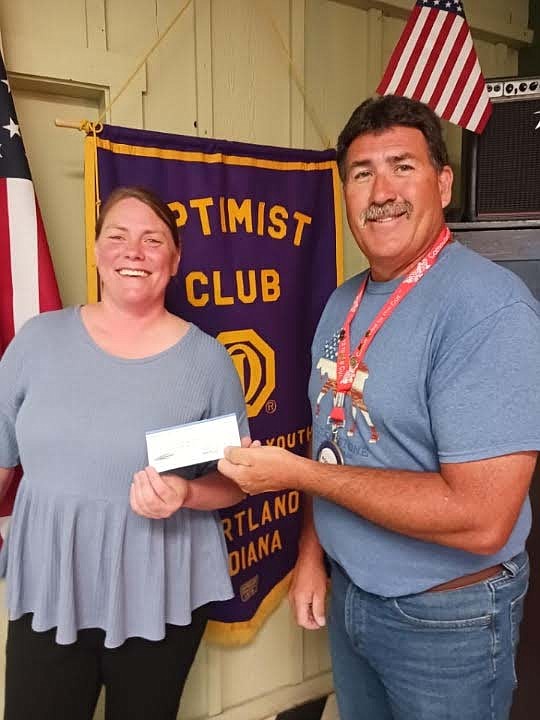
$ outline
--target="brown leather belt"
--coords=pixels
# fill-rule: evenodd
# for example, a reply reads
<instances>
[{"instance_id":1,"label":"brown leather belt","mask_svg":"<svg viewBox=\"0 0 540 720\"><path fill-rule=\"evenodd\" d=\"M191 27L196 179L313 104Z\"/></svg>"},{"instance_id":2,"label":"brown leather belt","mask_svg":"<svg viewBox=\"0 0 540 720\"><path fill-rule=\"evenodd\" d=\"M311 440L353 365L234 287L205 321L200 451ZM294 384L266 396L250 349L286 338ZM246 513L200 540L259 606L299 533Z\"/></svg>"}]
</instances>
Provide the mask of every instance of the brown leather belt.
<instances>
[{"instance_id":1,"label":"brown leather belt","mask_svg":"<svg viewBox=\"0 0 540 720\"><path fill-rule=\"evenodd\" d=\"M428 589L427 592L436 592L462 588L490 578L500 573L505 568L501 563L484 569L478 572L456 578Z\"/></svg>"}]
</instances>

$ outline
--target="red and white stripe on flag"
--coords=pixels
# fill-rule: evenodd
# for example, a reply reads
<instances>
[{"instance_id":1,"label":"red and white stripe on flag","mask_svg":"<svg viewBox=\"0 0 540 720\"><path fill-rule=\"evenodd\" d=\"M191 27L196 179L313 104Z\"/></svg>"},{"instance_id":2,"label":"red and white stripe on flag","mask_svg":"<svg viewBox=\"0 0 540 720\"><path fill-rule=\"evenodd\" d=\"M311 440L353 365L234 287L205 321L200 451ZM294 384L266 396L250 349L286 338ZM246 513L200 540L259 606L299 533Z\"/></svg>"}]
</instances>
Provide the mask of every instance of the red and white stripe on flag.
<instances>
[{"instance_id":1,"label":"red and white stripe on flag","mask_svg":"<svg viewBox=\"0 0 540 720\"><path fill-rule=\"evenodd\" d=\"M442 118L476 133L482 133L492 112L492 108L464 12L462 0L417 0L416 4L388 64L377 91L381 95L393 94L412 98L426 103Z\"/></svg>"},{"instance_id":2,"label":"red and white stripe on flag","mask_svg":"<svg viewBox=\"0 0 540 720\"><path fill-rule=\"evenodd\" d=\"M0 345L0 356L15 333L26 320L40 312L53 309L58 309L61 305L40 211L36 199L32 181L25 178L0 178Z\"/></svg>"}]
</instances>

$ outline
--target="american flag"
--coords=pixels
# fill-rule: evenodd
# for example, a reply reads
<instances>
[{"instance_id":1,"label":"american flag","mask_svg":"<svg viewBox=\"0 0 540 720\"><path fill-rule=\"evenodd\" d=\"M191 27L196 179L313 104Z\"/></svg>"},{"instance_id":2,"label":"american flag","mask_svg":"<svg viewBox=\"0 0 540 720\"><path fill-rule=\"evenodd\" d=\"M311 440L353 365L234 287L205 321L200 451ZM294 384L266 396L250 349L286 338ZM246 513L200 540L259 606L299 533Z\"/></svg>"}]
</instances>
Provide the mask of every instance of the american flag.
<instances>
[{"instance_id":1,"label":"american flag","mask_svg":"<svg viewBox=\"0 0 540 720\"><path fill-rule=\"evenodd\" d=\"M442 118L476 133L482 133L492 112L492 108L464 12L461 0L418 0L394 51L377 90L380 95L392 94L409 97L426 103Z\"/></svg>"},{"instance_id":2,"label":"american flag","mask_svg":"<svg viewBox=\"0 0 540 720\"><path fill-rule=\"evenodd\" d=\"M3 60L0 54L0 357L19 327L30 317L40 312L61 308L61 303L41 216L37 202L15 110L9 82ZM4 532L4 517L10 514L15 487L14 482L8 494L0 505L0 534Z\"/></svg>"},{"instance_id":3,"label":"american flag","mask_svg":"<svg viewBox=\"0 0 540 720\"><path fill-rule=\"evenodd\" d=\"M336 362L339 342L339 338L340 330L337 330L332 337L325 342L323 352L323 357L328 360Z\"/></svg>"}]
</instances>

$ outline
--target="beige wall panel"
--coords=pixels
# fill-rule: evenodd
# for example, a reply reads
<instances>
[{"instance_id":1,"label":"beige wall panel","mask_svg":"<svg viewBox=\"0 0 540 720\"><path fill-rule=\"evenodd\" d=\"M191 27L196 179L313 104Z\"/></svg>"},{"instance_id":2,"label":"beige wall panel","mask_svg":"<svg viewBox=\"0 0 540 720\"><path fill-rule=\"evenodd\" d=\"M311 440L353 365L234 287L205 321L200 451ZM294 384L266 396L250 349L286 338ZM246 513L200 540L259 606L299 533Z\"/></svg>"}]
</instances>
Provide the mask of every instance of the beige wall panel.
<instances>
[{"instance_id":1,"label":"beige wall panel","mask_svg":"<svg viewBox=\"0 0 540 720\"><path fill-rule=\"evenodd\" d=\"M85 0L86 13L87 41L88 47L93 49L106 50L106 28L105 5L105 0Z\"/></svg>"},{"instance_id":2,"label":"beige wall panel","mask_svg":"<svg viewBox=\"0 0 540 720\"><path fill-rule=\"evenodd\" d=\"M368 52L367 21L367 13L335 3L327 2L330 10L328 31L329 36L327 61L329 65L327 77L328 87L327 99L331 108L332 118L329 130L334 145L345 121L354 109L371 91L367 82L367 75L369 64Z\"/></svg>"},{"instance_id":3,"label":"beige wall panel","mask_svg":"<svg viewBox=\"0 0 540 720\"><path fill-rule=\"evenodd\" d=\"M331 663L328 645L328 634L326 629L315 631L305 631L303 648L304 654L304 661L303 666L305 679L316 676L331 669Z\"/></svg>"},{"instance_id":4,"label":"beige wall panel","mask_svg":"<svg viewBox=\"0 0 540 720\"><path fill-rule=\"evenodd\" d=\"M97 115L97 105L94 101L23 90L14 89L13 93L36 191L42 212L48 240L64 305L86 302L86 277L84 224L83 151L83 133L55 127L54 120L59 117L96 119Z\"/></svg>"},{"instance_id":5,"label":"beige wall panel","mask_svg":"<svg viewBox=\"0 0 540 720\"><path fill-rule=\"evenodd\" d=\"M68 88L74 85L86 88L89 94L95 94L101 91L107 95L107 105L109 98L116 98L124 85L124 91L115 102L112 112L107 114L107 118L112 118L115 123L142 127L142 94L146 89L146 74L144 65L133 76L138 60L131 56L106 52L101 49L83 49L64 48L59 53L57 45L50 45L47 38L39 38L39 42L31 35L15 36L3 35L4 57L8 73L16 73L38 83L51 81L54 85L65 84ZM126 81L131 78L127 87Z\"/></svg>"},{"instance_id":6,"label":"beige wall panel","mask_svg":"<svg viewBox=\"0 0 540 720\"><path fill-rule=\"evenodd\" d=\"M306 37L305 42L306 64L306 93L317 117L324 129L326 137L334 147L339 132L352 111L369 93L366 81L368 65L367 12L329 0L306 0ZM306 146L314 148L325 147L309 117L306 121Z\"/></svg>"},{"instance_id":7,"label":"beige wall panel","mask_svg":"<svg viewBox=\"0 0 540 720\"><path fill-rule=\"evenodd\" d=\"M195 51L194 7L193 1L186 9L180 18L147 61L147 74L148 90L144 97L144 127L148 129L179 134L196 135L197 104L196 100L197 84L197 73ZM178 0L158 0L157 9L156 29L159 37L163 34L185 3Z\"/></svg>"},{"instance_id":8,"label":"beige wall panel","mask_svg":"<svg viewBox=\"0 0 540 720\"><path fill-rule=\"evenodd\" d=\"M158 15L157 8L158 2L154 0L105 0L105 13L107 37L107 49L116 53L124 53L142 58L158 36Z\"/></svg>"},{"instance_id":9,"label":"beige wall panel","mask_svg":"<svg viewBox=\"0 0 540 720\"><path fill-rule=\"evenodd\" d=\"M509 75L517 75L518 71L518 52L515 48L511 48L502 43L496 44L491 43L475 38L474 42L484 77L488 78Z\"/></svg>"},{"instance_id":10,"label":"beige wall panel","mask_svg":"<svg viewBox=\"0 0 540 720\"><path fill-rule=\"evenodd\" d=\"M454 180L451 207L459 207L461 200L461 174L460 170L461 156L461 145L462 131L460 128L445 121L442 122L443 135L448 149L449 161L454 173Z\"/></svg>"},{"instance_id":11,"label":"beige wall panel","mask_svg":"<svg viewBox=\"0 0 540 720\"><path fill-rule=\"evenodd\" d=\"M370 41L368 34L370 23L368 12L344 6L339 3L327 2L331 13L332 45L331 43L332 75L327 79L331 92L331 102L335 113L330 127L334 146L340 132L355 108L374 92L372 75L370 71ZM359 250L347 224L345 209L343 204L344 242L344 271L345 279L363 270L367 264L365 257Z\"/></svg>"},{"instance_id":12,"label":"beige wall panel","mask_svg":"<svg viewBox=\"0 0 540 720\"><path fill-rule=\"evenodd\" d=\"M211 0L198 0L195 6L195 26L197 94L197 133L202 137L214 137L213 112L212 73L213 68L212 61L212 43Z\"/></svg>"},{"instance_id":13,"label":"beige wall panel","mask_svg":"<svg viewBox=\"0 0 540 720\"><path fill-rule=\"evenodd\" d=\"M336 140L331 131L330 124L335 126L336 122L333 116L335 109L331 107L328 95L332 74L328 65L331 54L329 47L330 39L327 33L328 21L331 11L329 0L306 0L305 5L305 77L304 82L306 98L310 111L306 114L304 135L306 148L317 149L324 149L328 144L333 145Z\"/></svg>"},{"instance_id":14,"label":"beige wall panel","mask_svg":"<svg viewBox=\"0 0 540 720\"><path fill-rule=\"evenodd\" d=\"M306 111L304 94L305 62L305 0L292 0L291 5L290 19L291 25L290 42L292 66L291 70L290 99L291 105L290 114L291 118L290 131L290 147L305 147L305 117Z\"/></svg>"},{"instance_id":15,"label":"beige wall panel","mask_svg":"<svg viewBox=\"0 0 540 720\"><path fill-rule=\"evenodd\" d=\"M56 45L60 53L64 47L79 48L87 47L85 4L84 0L47 0L41 3L34 0L0 0L0 27L3 36L32 35L38 43L40 38L46 38L49 43Z\"/></svg>"},{"instance_id":16,"label":"beige wall panel","mask_svg":"<svg viewBox=\"0 0 540 720\"><path fill-rule=\"evenodd\" d=\"M372 89L368 87L369 60L367 31L369 19L366 11L329 0L306 0L306 95L332 147L336 144L337 137L355 107L371 93ZM344 260L345 276L349 277L364 268L366 264L351 235L344 215ZM306 118L305 138L307 147L322 148L323 144L310 118Z\"/></svg>"},{"instance_id":17,"label":"beige wall panel","mask_svg":"<svg viewBox=\"0 0 540 720\"><path fill-rule=\"evenodd\" d=\"M210 680L208 650L207 646L203 643L199 649L187 680L182 699L180 711L178 717L184 720L190 720L197 718L206 717L208 714L208 687Z\"/></svg>"},{"instance_id":18,"label":"beige wall panel","mask_svg":"<svg viewBox=\"0 0 540 720\"><path fill-rule=\"evenodd\" d=\"M502 23L506 23L512 25L522 25L527 28L529 9L529 0L464 0L463 6L468 17L473 18L486 18L486 20L496 17Z\"/></svg>"},{"instance_id":19,"label":"beige wall panel","mask_svg":"<svg viewBox=\"0 0 540 720\"><path fill-rule=\"evenodd\" d=\"M383 74L385 66L386 58L383 54L383 14L379 10L371 9L367 12L368 52L368 62L366 83L368 90L368 95L373 95L378 84Z\"/></svg>"},{"instance_id":20,"label":"beige wall panel","mask_svg":"<svg viewBox=\"0 0 540 720\"><path fill-rule=\"evenodd\" d=\"M222 667L222 695L223 707L227 708L244 701L270 693L273 689L291 684L291 675L296 676L296 664L300 659L297 654L297 634L301 631L291 625L288 604L283 602L262 628L250 645L240 648L227 650Z\"/></svg>"},{"instance_id":21,"label":"beige wall panel","mask_svg":"<svg viewBox=\"0 0 540 720\"><path fill-rule=\"evenodd\" d=\"M212 0L212 39L214 135L219 138L274 145L288 146L290 130L290 114L289 69L288 62L280 47L279 38L273 28L269 18L273 18L285 43L289 44L289 4L287 0L274 0L270 3L263 0Z\"/></svg>"},{"instance_id":22,"label":"beige wall panel","mask_svg":"<svg viewBox=\"0 0 540 720\"><path fill-rule=\"evenodd\" d=\"M112 107L107 111L102 121L116 125L142 129L144 125L143 120L143 94L146 89L146 67L143 65L137 73L128 87L121 92L125 79L120 86L109 86L106 104L107 108L112 102ZM132 72L132 68L130 63L129 73L128 78ZM99 114L101 119L103 111Z\"/></svg>"},{"instance_id":23,"label":"beige wall panel","mask_svg":"<svg viewBox=\"0 0 540 720\"><path fill-rule=\"evenodd\" d=\"M405 21L388 15L383 15L382 26L382 41L383 63L383 72L405 26Z\"/></svg>"}]
</instances>

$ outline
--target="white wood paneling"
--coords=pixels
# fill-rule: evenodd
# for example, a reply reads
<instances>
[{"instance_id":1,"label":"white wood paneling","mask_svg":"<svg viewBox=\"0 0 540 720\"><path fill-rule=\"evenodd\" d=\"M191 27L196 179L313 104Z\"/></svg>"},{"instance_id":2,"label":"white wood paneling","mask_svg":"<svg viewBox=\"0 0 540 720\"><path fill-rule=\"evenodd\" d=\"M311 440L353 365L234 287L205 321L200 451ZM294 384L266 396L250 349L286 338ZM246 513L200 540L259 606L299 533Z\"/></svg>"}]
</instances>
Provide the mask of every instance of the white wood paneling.
<instances>
[{"instance_id":1,"label":"white wood paneling","mask_svg":"<svg viewBox=\"0 0 540 720\"><path fill-rule=\"evenodd\" d=\"M291 679L296 670L294 666L298 659L297 652L291 653L291 647L295 647L293 636L300 632L290 624L288 607L284 602L262 628L253 642L246 647L227 650L222 667L222 691L223 709L237 705L240 692L242 700L251 700L270 694L275 687L283 687L291 683ZM260 672L253 672L256 667Z\"/></svg>"},{"instance_id":2,"label":"white wood paneling","mask_svg":"<svg viewBox=\"0 0 540 720\"><path fill-rule=\"evenodd\" d=\"M196 123L197 119L197 72L195 48L195 21L194 2L186 7L181 16L147 61L147 80L148 88L144 98L144 128L170 133L197 135ZM154 25L155 33L152 43L166 31L179 12L186 4L185 0L161 0L157 5L157 11Z\"/></svg>"},{"instance_id":3,"label":"white wood paneling","mask_svg":"<svg viewBox=\"0 0 540 720\"><path fill-rule=\"evenodd\" d=\"M331 665L328 643L327 630L322 628L321 630L305 632L303 634L303 647L304 649L303 662L304 678L308 678L320 676L323 673L330 671Z\"/></svg>"},{"instance_id":4,"label":"white wood paneling","mask_svg":"<svg viewBox=\"0 0 540 720\"><path fill-rule=\"evenodd\" d=\"M5 44L7 38L26 35L34 38L35 42L39 45L41 41L46 39L47 43L56 47L56 52L62 54L67 48L87 48L87 35L85 5L85 0L48 0L41 2L34 0L3 0L0 4L0 27Z\"/></svg>"},{"instance_id":5,"label":"white wood paneling","mask_svg":"<svg viewBox=\"0 0 540 720\"><path fill-rule=\"evenodd\" d=\"M86 16L86 26L87 46L90 48L103 51L107 49L106 24L105 0L86 0L85 4Z\"/></svg>"},{"instance_id":6,"label":"white wood paneling","mask_svg":"<svg viewBox=\"0 0 540 720\"><path fill-rule=\"evenodd\" d=\"M365 11L327 0L306 0L306 86L308 97L319 119L332 146L335 144L339 132L352 111L371 91L367 86L367 75L369 64L367 34L367 15ZM312 147L324 147L311 121L306 119L306 143Z\"/></svg>"},{"instance_id":7,"label":"white wood paneling","mask_svg":"<svg viewBox=\"0 0 540 720\"><path fill-rule=\"evenodd\" d=\"M107 47L111 52L133 55L139 58L143 56L158 36L158 16L161 3L154 0L105 0L105 9L107 40Z\"/></svg>"},{"instance_id":8,"label":"white wood paneling","mask_svg":"<svg viewBox=\"0 0 540 720\"><path fill-rule=\"evenodd\" d=\"M212 82L213 66L211 12L211 0L198 0L195 7L196 78L197 96L197 134L202 137L214 137Z\"/></svg>"},{"instance_id":9,"label":"white wood paneling","mask_svg":"<svg viewBox=\"0 0 540 720\"><path fill-rule=\"evenodd\" d=\"M290 95L290 115L291 119L290 134L290 146L295 147L304 147L304 125L306 92L305 87L305 8L304 2L293 2L290 13L290 50L289 54L291 66Z\"/></svg>"},{"instance_id":10,"label":"white wood paneling","mask_svg":"<svg viewBox=\"0 0 540 720\"><path fill-rule=\"evenodd\" d=\"M383 36L384 28L382 11L373 8L367 11L367 35L368 49L367 86L369 92L374 93L377 86L384 72L386 58L383 52Z\"/></svg>"},{"instance_id":11,"label":"white wood paneling","mask_svg":"<svg viewBox=\"0 0 540 720\"><path fill-rule=\"evenodd\" d=\"M306 86L308 99L316 114L318 121L330 143L334 147L338 135L355 107L374 91L368 84L374 81L369 69L371 61L368 52L368 25L373 19L366 11L345 4L323 0L306 0ZM358 249L350 233L343 212L344 224L344 259L346 276L352 275L365 267L365 259ZM310 147L320 148L325 146L310 118L306 118L306 144Z\"/></svg>"},{"instance_id":12,"label":"white wood paneling","mask_svg":"<svg viewBox=\"0 0 540 720\"><path fill-rule=\"evenodd\" d=\"M274 0L270 4L263 0L230 0L226 2L214 0L212 4L213 96L214 102L214 134L220 138L275 145L287 146L289 139L290 111L289 68L269 19L273 19L282 37L288 42L289 34L289 2L285 0Z\"/></svg>"}]
</instances>

